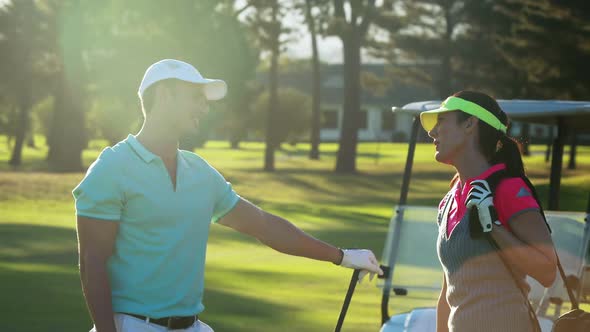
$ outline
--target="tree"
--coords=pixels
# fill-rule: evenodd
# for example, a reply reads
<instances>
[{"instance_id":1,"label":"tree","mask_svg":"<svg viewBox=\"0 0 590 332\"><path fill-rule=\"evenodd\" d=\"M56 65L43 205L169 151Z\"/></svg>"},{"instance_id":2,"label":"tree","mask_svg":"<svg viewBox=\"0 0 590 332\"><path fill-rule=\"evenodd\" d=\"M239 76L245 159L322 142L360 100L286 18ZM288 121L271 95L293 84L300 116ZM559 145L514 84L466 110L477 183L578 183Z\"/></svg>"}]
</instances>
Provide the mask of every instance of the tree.
<instances>
[{"instance_id":1,"label":"tree","mask_svg":"<svg viewBox=\"0 0 590 332\"><path fill-rule=\"evenodd\" d=\"M311 101L309 95L292 88L280 88L277 92L279 101L281 99L280 110L281 117L275 122L276 135L276 139L274 148L280 148L281 143L298 141L303 135L309 131L309 123L311 116ZM270 93L267 91L259 95L252 108L254 111L250 120L250 125L256 132L260 134L264 133L264 119L268 112Z\"/></svg>"},{"instance_id":2,"label":"tree","mask_svg":"<svg viewBox=\"0 0 590 332\"><path fill-rule=\"evenodd\" d=\"M270 59L269 82L269 99L268 116L266 122L266 137L264 167L265 171L275 171L274 158L274 150L277 143L277 135L276 124L279 118L278 79L278 62L281 50L281 35L288 31L282 24L283 11L282 4L277 0L259 0L250 2L255 12L246 19L254 32L258 37L259 46L263 49L268 51Z\"/></svg>"},{"instance_id":3,"label":"tree","mask_svg":"<svg viewBox=\"0 0 590 332\"><path fill-rule=\"evenodd\" d=\"M48 137L49 150L47 160L51 170L61 172L78 171L83 170L82 159L82 150L87 147L88 138L86 132L85 114L87 109L87 69L83 54L87 48L88 37L86 31L85 19L91 11L81 3L76 1L65 1L56 6L56 52L60 70L57 76L54 93L55 99L54 109Z\"/></svg>"},{"instance_id":4,"label":"tree","mask_svg":"<svg viewBox=\"0 0 590 332\"><path fill-rule=\"evenodd\" d=\"M456 90L470 89L480 90L501 98L523 98L532 96L524 65L518 66L505 54L510 52L510 47L504 40L515 41L513 35L518 22L524 0L473 1L461 0L421 0L415 1L398 1L392 16L381 15L376 24L390 33L388 41L371 45L373 49L373 54L388 60L395 65L392 71L392 77L400 77L425 85L434 86L441 100ZM396 64L403 63L413 63L413 66L400 66ZM516 58L524 57L527 51L523 50ZM520 38L518 44L527 42Z\"/></svg>"},{"instance_id":5,"label":"tree","mask_svg":"<svg viewBox=\"0 0 590 332\"><path fill-rule=\"evenodd\" d=\"M320 111L321 93L320 62L317 43L317 36L319 28L318 19L313 13L313 9L316 8L319 10L320 14L327 11L327 1L311 0L305 0L304 13L305 11L305 21L310 35L312 54L312 96L313 100L312 105L312 113L311 122L310 141L311 147L309 157L312 160L319 160L320 131L321 109Z\"/></svg>"},{"instance_id":6,"label":"tree","mask_svg":"<svg viewBox=\"0 0 590 332\"><path fill-rule=\"evenodd\" d=\"M228 136L231 148L235 149L239 148L240 141L247 137L250 128L248 125L253 110L247 107L252 104L259 92L260 87L255 80L257 66L259 62L261 49L255 45L259 44L259 37L256 33L252 33L252 29L248 25L248 19L244 22L238 18L246 11L254 8L255 2L247 2L244 4L236 0L225 0L225 4L222 6L220 11L229 22L224 23L229 27L232 27L231 35L234 40L232 42L235 54L240 54L239 66L234 65L235 61L228 59L235 67L231 73L237 77L232 84L238 88L233 89L228 101L221 112L219 126ZM241 3L241 7L235 6Z\"/></svg>"},{"instance_id":7,"label":"tree","mask_svg":"<svg viewBox=\"0 0 590 332\"><path fill-rule=\"evenodd\" d=\"M240 9L234 9L234 1L194 0L179 0L169 4L158 1L129 0L124 2L112 0L109 5L97 5L94 16L89 19L90 37L94 42L87 54L89 73L94 78L92 102L92 119L104 124L98 132L111 140L120 140L142 120L136 92L143 73L149 65L164 58L176 58L194 64L204 76L220 78L228 83L228 95L223 100L212 104L212 109L197 132L182 139L181 148L189 150L204 142L210 132L219 127L239 140L244 131L243 120L249 117L243 105L249 105L251 96L245 87L254 78L258 60L258 52L252 44L245 24L236 18Z\"/></svg>"},{"instance_id":8,"label":"tree","mask_svg":"<svg viewBox=\"0 0 590 332\"><path fill-rule=\"evenodd\" d=\"M344 60L343 68L344 72L344 97L342 127L340 137L335 171L341 173L356 173L356 151L358 136L358 119L360 115L360 95L361 91L360 80L361 48L366 40L367 31L376 14L375 0L354 1L334 0L334 19L330 30L342 40ZM348 5L346 11L344 5L345 1Z\"/></svg>"},{"instance_id":9,"label":"tree","mask_svg":"<svg viewBox=\"0 0 590 332\"><path fill-rule=\"evenodd\" d=\"M390 4L391 14L380 16L375 25L388 32L388 40L372 44L373 55L386 59L394 65L391 71L393 77L402 77L407 80L423 85L431 85L437 91L439 98L444 99L454 91L456 86L464 86L464 82L458 82L457 72L460 53L459 40L466 30L465 19L465 6L468 1L456 0L401 0ZM412 63L412 66L397 66L401 63ZM464 49L471 50L471 45L467 45Z\"/></svg>"},{"instance_id":10,"label":"tree","mask_svg":"<svg viewBox=\"0 0 590 332\"><path fill-rule=\"evenodd\" d=\"M529 87L528 95L535 98L568 99L586 99L590 91L590 79L586 73L590 71L590 42L588 38L590 27L587 23L590 18L590 7L587 1L570 1L566 3L549 0L532 1L528 0L511 1L505 0L496 2L493 8L495 15L511 18L511 34L497 36L498 47L502 50L502 56L514 67L523 70L526 83Z\"/></svg>"},{"instance_id":11,"label":"tree","mask_svg":"<svg viewBox=\"0 0 590 332\"><path fill-rule=\"evenodd\" d=\"M8 163L16 167L22 163L22 151L26 138L31 134L31 110L39 93L42 87L35 85L44 73L43 68L44 52L47 47L48 12L39 6L36 1L30 0L6 3L0 10L0 50L3 56L0 66L1 85L6 100L10 100L13 107L5 107L10 110L14 107L16 112L7 115L7 121L15 126L12 132L15 138L15 143Z\"/></svg>"}]
</instances>

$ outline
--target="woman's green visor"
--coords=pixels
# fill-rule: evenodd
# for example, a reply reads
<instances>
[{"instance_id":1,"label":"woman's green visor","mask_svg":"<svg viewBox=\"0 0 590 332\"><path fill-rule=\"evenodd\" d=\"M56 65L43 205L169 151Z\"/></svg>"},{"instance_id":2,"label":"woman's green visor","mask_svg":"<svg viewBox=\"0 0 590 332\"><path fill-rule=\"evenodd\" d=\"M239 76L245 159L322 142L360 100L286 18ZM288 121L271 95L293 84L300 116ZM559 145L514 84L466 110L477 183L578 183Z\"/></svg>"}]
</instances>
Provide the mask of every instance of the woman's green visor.
<instances>
[{"instance_id":1,"label":"woman's green visor","mask_svg":"<svg viewBox=\"0 0 590 332\"><path fill-rule=\"evenodd\" d=\"M495 116L489 111L475 103L456 97L451 96L444 101L438 109L427 111L420 113L420 120L423 127L426 131L432 130L435 126L438 120L438 114L441 113L459 110L474 116L496 129L506 133L507 127Z\"/></svg>"}]
</instances>

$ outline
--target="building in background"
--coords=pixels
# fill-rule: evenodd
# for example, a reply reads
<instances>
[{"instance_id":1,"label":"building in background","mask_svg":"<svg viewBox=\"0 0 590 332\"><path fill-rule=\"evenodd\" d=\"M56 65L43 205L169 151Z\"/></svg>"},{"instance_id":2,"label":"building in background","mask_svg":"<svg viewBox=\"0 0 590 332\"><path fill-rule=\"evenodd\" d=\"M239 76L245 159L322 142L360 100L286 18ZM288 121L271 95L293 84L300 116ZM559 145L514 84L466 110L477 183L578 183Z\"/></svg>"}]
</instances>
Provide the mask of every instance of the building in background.
<instances>
[{"instance_id":1,"label":"building in background","mask_svg":"<svg viewBox=\"0 0 590 332\"><path fill-rule=\"evenodd\" d=\"M358 135L359 141L392 141L401 142L406 141L410 134L412 119L409 114L401 113L394 114L391 110L392 106L400 107L410 102L440 99L433 88L417 83L408 81L403 77L396 78L386 71L391 69L391 65L377 64L363 64L361 77L365 77L361 95L361 110L358 122ZM321 124L320 139L324 142L339 141L343 113L343 101L344 89L343 66L339 64L321 64ZM311 72L310 67L299 63L292 67L288 65L279 72L279 88L294 88L311 96L312 92ZM554 133L551 126L530 124L528 130L528 141L535 143L545 143L551 141ZM413 67L425 71L435 71L437 64L401 64L397 66ZM514 121L511 127L511 134L516 137L521 138L525 133L523 125ZM267 76L265 72L260 74L259 82L264 86ZM426 133L422 132L420 136L423 141L428 140ZM391 82L385 83L391 78Z\"/></svg>"},{"instance_id":2,"label":"building in background","mask_svg":"<svg viewBox=\"0 0 590 332\"><path fill-rule=\"evenodd\" d=\"M391 110L391 106L399 106L417 100L436 99L436 94L431 88L417 84L405 83L401 80L393 80L394 83L386 84L382 82L376 83L377 87L364 85L361 95L361 110L358 122L358 133L360 141L403 141L408 138L411 127L411 117L406 114L394 114ZM338 141L343 117L343 101L344 87L343 66L339 64L324 65L321 68L321 105L322 119L320 137L322 141ZM288 68L279 74L279 86L285 88L294 88L311 95L312 89L310 68L306 66L301 70L295 70ZM379 80L384 81L386 74L386 66L382 64L363 64L361 76L368 76L373 77L369 81Z\"/></svg>"}]
</instances>

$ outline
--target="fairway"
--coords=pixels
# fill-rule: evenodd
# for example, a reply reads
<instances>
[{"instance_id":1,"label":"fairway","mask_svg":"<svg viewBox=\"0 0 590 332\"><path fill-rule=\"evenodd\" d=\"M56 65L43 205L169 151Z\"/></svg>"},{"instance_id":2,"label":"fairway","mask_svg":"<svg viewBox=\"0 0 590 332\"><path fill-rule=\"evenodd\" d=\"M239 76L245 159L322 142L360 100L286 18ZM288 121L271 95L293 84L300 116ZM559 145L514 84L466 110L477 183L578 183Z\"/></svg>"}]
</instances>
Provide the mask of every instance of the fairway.
<instances>
[{"instance_id":1,"label":"fairway","mask_svg":"<svg viewBox=\"0 0 590 332\"><path fill-rule=\"evenodd\" d=\"M359 173L355 175L336 175L333 171L337 144L321 144L321 161L310 161L307 157L309 145L305 144L294 146L284 145L276 154L276 173L262 172L264 145L260 143L243 143L240 150L231 150L228 143L215 141L196 151L224 175L240 195L273 213L285 217L316 237L341 247L365 247L373 250L380 258L394 204L398 200L405 160L407 145L399 143L363 143L359 145L357 163ZM45 148L25 149L22 169L12 170L8 166L9 151L4 137L0 137L0 281L2 297L0 304L0 331L30 332L53 331L88 331L91 324L81 292L77 268L75 221L71 190L83 177L84 173L47 174L43 159L47 152ZM330 331L334 328L352 271L329 264L279 254L251 239L214 224L211 228L207 257L205 311L200 317L218 331ZM432 144L418 144L408 204L435 206L445 193L453 173L452 168L434 163ZM378 331L380 324L380 291L373 282L362 282L357 288L342 331ZM590 188L590 147L578 147L577 170L563 170L561 205L563 210L584 211ZM550 164L544 162L544 146L532 146L532 156L524 158L528 173L540 192L542 202L546 205ZM431 294L418 294L410 298L397 298L391 301L393 312L403 312L413 307L433 304ZM95 140L84 153L84 164L89 165L107 143ZM424 270L416 267L416 278L426 278ZM565 168L568 160L566 147Z\"/></svg>"}]
</instances>

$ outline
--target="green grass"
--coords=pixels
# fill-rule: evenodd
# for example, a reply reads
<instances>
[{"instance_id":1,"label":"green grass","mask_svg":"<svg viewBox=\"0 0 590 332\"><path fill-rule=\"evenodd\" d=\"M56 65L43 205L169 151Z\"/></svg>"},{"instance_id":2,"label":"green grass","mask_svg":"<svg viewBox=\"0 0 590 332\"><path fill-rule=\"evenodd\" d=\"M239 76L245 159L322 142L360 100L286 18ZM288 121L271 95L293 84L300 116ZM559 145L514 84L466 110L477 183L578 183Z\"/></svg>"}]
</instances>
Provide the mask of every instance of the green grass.
<instances>
[{"instance_id":1,"label":"green grass","mask_svg":"<svg viewBox=\"0 0 590 332\"><path fill-rule=\"evenodd\" d=\"M4 137L0 137L0 286L0 331L87 331L91 324L81 293L77 270L75 222L71 189L83 178L83 173L47 174L44 159L46 148L24 150L24 166L16 170L8 166L9 151ZM239 151L230 150L226 142L209 142L206 147L197 151L224 174L233 184L238 193L269 211L285 217L316 237L342 247L368 247L380 256L393 206L398 199L407 148L406 144L368 143L359 144L358 175L337 175L332 172L337 148L336 144L323 144L321 161L307 160L308 145L301 144L294 148L288 146L276 154L277 172L271 173L261 172L264 148L261 143L244 143ZM218 226L213 226L208 247L204 319L218 331L324 331L333 329L348 285L351 271L329 264L279 254L244 236ZM409 199L409 203L435 205L447 189L453 169L435 163L432 158L433 150L430 145L418 145ZM364 283L357 287L343 331L378 331L380 323L380 290L372 283ZM561 205L564 210L584 210L590 186L590 147L579 147L578 170L563 170ZM544 203L547 195L549 167L543 160L543 146L533 146L533 155L525 160L533 181L538 187ZM410 298L392 298L392 312L401 312L416 306L432 305L432 295L418 293ZM84 162L87 166L98 156L105 142L95 142L84 153Z\"/></svg>"}]
</instances>

